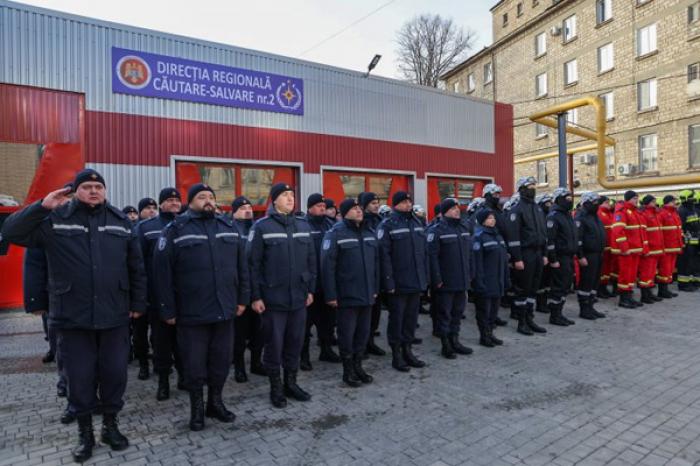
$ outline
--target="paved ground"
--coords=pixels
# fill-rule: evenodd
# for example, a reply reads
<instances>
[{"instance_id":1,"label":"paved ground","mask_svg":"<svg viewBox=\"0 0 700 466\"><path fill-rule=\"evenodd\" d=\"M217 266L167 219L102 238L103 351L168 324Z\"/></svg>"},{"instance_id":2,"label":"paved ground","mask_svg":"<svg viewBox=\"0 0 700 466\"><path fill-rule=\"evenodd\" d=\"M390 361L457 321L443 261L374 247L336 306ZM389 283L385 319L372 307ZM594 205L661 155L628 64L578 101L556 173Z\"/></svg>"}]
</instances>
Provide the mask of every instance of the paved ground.
<instances>
[{"instance_id":1,"label":"paved ground","mask_svg":"<svg viewBox=\"0 0 700 466\"><path fill-rule=\"evenodd\" d=\"M464 331L465 339L476 348L474 355L449 362L438 355L438 342L428 335L428 320L422 315L419 333L427 341L416 350L430 365L406 375L390 370L388 357L371 360L367 365L377 382L360 390L342 387L339 366L316 362L313 373L301 375L300 382L313 393L312 403L291 403L284 411L270 408L266 381L256 376L246 385L228 381L224 398L239 417L232 426L209 421L205 430L196 434L187 430L188 398L182 391L166 402L155 402L155 380L137 381L135 366L131 368L127 399L120 425L133 443L129 449L116 455L100 444L92 461L102 464L264 464L287 465L305 464L482 465L681 465L700 464L700 310L696 293L634 311L618 309L611 303L597 306L610 314L604 321L588 322L578 320L574 328L551 328L547 336L523 337L516 334L513 325L499 332L506 342L500 350L477 347L472 307ZM14 312L0 314L0 465L68 463L76 428L57 422L65 401L55 397L53 365L42 365L39 359L45 348L39 318ZM573 316L573 305L569 303L567 315Z\"/></svg>"}]
</instances>

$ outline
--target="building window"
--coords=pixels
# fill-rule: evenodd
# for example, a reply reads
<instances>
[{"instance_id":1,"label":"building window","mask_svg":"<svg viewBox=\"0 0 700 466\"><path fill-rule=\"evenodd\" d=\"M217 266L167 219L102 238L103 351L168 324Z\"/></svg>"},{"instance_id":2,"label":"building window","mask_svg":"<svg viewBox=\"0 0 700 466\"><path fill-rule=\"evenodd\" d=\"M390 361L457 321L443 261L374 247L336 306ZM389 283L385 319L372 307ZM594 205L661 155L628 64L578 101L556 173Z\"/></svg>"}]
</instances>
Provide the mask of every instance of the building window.
<instances>
[{"instance_id":1,"label":"building window","mask_svg":"<svg viewBox=\"0 0 700 466\"><path fill-rule=\"evenodd\" d=\"M489 83L493 80L493 71L492 64L491 62L484 64L484 85L488 84Z\"/></svg>"},{"instance_id":2,"label":"building window","mask_svg":"<svg viewBox=\"0 0 700 466\"><path fill-rule=\"evenodd\" d=\"M608 146L605 150L606 172L607 176L615 176L615 158L614 147Z\"/></svg>"},{"instance_id":3,"label":"building window","mask_svg":"<svg viewBox=\"0 0 700 466\"><path fill-rule=\"evenodd\" d=\"M507 26L508 24L508 15L506 12L502 17L502 23L503 27Z\"/></svg>"},{"instance_id":4,"label":"building window","mask_svg":"<svg viewBox=\"0 0 700 466\"><path fill-rule=\"evenodd\" d=\"M535 58L546 54L547 50L547 44L546 40L547 36L546 31L536 35L535 38Z\"/></svg>"},{"instance_id":5,"label":"building window","mask_svg":"<svg viewBox=\"0 0 700 466\"><path fill-rule=\"evenodd\" d=\"M546 72L536 76L536 97L541 97L547 95L547 76Z\"/></svg>"},{"instance_id":6,"label":"building window","mask_svg":"<svg viewBox=\"0 0 700 466\"><path fill-rule=\"evenodd\" d=\"M604 104L605 108L605 114L608 121L614 119L614 97L613 92L608 92L601 95L600 96Z\"/></svg>"},{"instance_id":7,"label":"building window","mask_svg":"<svg viewBox=\"0 0 700 466\"><path fill-rule=\"evenodd\" d=\"M458 81L456 81L452 83L452 88L453 92L458 93L460 92L460 82Z\"/></svg>"},{"instance_id":8,"label":"building window","mask_svg":"<svg viewBox=\"0 0 700 466\"><path fill-rule=\"evenodd\" d=\"M523 15L524 8L522 2L521 2L516 5L517 16L519 17Z\"/></svg>"},{"instance_id":9,"label":"building window","mask_svg":"<svg viewBox=\"0 0 700 466\"><path fill-rule=\"evenodd\" d=\"M639 82L637 86L638 102L638 111L650 109L657 107L657 80L655 78Z\"/></svg>"},{"instance_id":10,"label":"building window","mask_svg":"<svg viewBox=\"0 0 700 466\"><path fill-rule=\"evenodd\" d=\"M547 137L549 133L548 134L549 129L548 127L539 123L535 123L535 130L536 136L534 137L538 138Z\"/></svg>"},{"instance_id":11,"label":"building window","mask_svg":"<svg viewBox=\"0 0 700 466\"><path fill-rule=\"evenodd\" d=\"M598 72L603 73L613 69L614 65L614 52L613 45L614 44L610 43L597 48Z\"/></svg>"},{"instance_id":12,"label":"building window","mask_svg":"<svg viewBox=\"0 0 700 466\"><path fill-rule=\"evenodd\" d=\"M537 162L537 180L538 184L547 184L548 182L547 169L546 161L542 160L541 160Z\"/></svg>"},{"instance_id":13,"label":"building window","mask_svg":"<svg viewBox=\"0 0 700 466\"><path fill-rule=\"evenodd\" d=\"M696 125L689 126L689 162L691 168L700 168L700 124Z\"/></svg>"},{"instance_id":14,"label":"building window","mask_svg":"<svg viewBox=\"0 0 700 466\"><path fill-rule=\"evenodd\" d=\"M612 0L596 0L596 18L597 24L604 23L612 18Z\"/></svg>"},{"instance_id":15,"label":"building window","mask_svg":"<svg viewBox=\"0 0 700 466\"><path fill-rule=\"evenodd\" d=\"M577 64L577 60L575 59L564 64L564 81L565 85L570 85L576 83L578 80Z\"/></svg>"},{"instance_id":16,"label":"building window","mask_svg":"<svg viewBox=\"0 0 700 466\"><path fill-rule=\"evenodd\" d=\"M697 80L700 80L700 62L699 62L689 65L688 66L688 83L690 83Z\"/></svg>"},{"instance_id":17,"label":"building window","mask_svg":"<svg viewBox=\"0 0 700 466\"><path fill-rule=\"evenodd\" d=\"M657 28L655 23L642 28L637 29L637 56L643 56L651 53L657 50Z\"/></svg>"},{"instance_id":18,"label":"building window","mask_svg":"<svg viewBox=\"0 0 700 466\"><path fill-rule=\"evenodd\" d=\"M640 168L642 172L657 171L657 134L648 134L646 135L639 136L639 146Z\"/></svg>"},{"instance_id":19,"label":"building window","mask_svg":"<svg viewBox=\"0 0 700 466\"><path fill-rule=\"evenodd\" d=\"M569 110L566 114L566 119L568 124L577 125L578 121L578 108L576 108Z\"/></svg>"},{"instance_id":20,"label":"building window","mask_svg":"<svg viewBox=\"0 0 700 466\"><path fill-rule=\"evenodd\" d=\"M572 15L564 20L563 25L563 40L565 43L570 41L574 39L577 35L577 28L576 15Z\"/></svg>"},{"instance_id":21,"label":"building window","mask_svg":"<svg viewBox=\"0 0 700 466\"><path fill-rule=\"evenodd\" d=\"M476 84L475 83L475 78L473 73L470 73L467 77L467 92L473 92L475 89Z\"/></svg>"},{"instance_id":22,"label":"building window","mask_svg":"<svg viewBox=\"0 0 700 466\"><path fill-rule=\"evenodd\" d=\"M697 2L693 4L688 6L687 12L688 16L688 24L691 24L700 20L700 2Z\"/></svg>"}]
</instances>

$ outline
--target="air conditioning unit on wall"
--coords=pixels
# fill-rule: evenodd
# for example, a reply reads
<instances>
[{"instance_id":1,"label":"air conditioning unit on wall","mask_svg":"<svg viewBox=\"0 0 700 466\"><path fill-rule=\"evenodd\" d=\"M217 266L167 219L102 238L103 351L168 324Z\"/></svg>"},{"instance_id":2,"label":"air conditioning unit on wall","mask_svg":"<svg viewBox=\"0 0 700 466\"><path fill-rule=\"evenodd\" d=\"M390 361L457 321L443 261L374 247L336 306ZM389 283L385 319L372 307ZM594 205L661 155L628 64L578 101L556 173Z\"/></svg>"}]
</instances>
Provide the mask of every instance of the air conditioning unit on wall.
<instances>
[{"instance_id":1,"label":"air conditioning unit on wall","mask_svg":"<svg viewBox=\"0 0 700 466\"><path fill-rule=\"evenodd\" d=\"M553 36L558 36L561 34L562 28L558 26L553 26L550 30L550 34Z\"/></svg>"},{"instance_id":2,"label":"air conditioning unit on wall","mask_svg":"<svg viewBox=\"0 0 700 466\"><path fill-rule=\"evenodd\" d=\"M628 163L626 164L620 164L618 167L618 172L620 175L627 176L635 175L637 172L637 165L636 165Z\"/></svg>"},{"instance_id":3,"label":"air conditioning unit on wall","mask_svg":"<svg viewBox=\"0 0 700 466\"><path fill-rule=\"evenodd\" d=\"M583 154L579 156L579 163L586 165L593 165L597 163L597 156L593 154Z\"/></svg>"}]
</instances>

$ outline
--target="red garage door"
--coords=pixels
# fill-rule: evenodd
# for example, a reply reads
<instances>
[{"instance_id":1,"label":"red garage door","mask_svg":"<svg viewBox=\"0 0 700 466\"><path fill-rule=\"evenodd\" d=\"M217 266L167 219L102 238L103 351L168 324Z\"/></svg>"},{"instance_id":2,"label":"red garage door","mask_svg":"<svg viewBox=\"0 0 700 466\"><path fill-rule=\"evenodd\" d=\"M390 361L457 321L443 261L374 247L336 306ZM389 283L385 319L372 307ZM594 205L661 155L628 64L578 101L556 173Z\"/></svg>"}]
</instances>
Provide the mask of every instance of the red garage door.
<instances>
[{"instance_id":1,"label":"red garage door","mask_svg":"<svg viewBox=\"0 0 700 466\"><path fill-rule=\"evenodd\" d=\"M396 191L412 191L411 186L411 176L402 174L388 173L377 173L342 171L323 171L323 193L326 198L333 199L337 204L348 198L356 198L363 191L377 193L381 204L389 204L391 198Z\"/></svg>"},{"instance_id":2,"label":"red garage door","mask_svg":"<svg viewBox=\"0 0 700 466\"><path fill-rule=\"evenodd\" d=\"M431 219L434 217L433 207L442 200L448 197L456 198L462 206L467 205L473 198L481 196L483 188L487 181L473 179L442 177L428 177L428 214Z\"/></svg>"}]
</instances>

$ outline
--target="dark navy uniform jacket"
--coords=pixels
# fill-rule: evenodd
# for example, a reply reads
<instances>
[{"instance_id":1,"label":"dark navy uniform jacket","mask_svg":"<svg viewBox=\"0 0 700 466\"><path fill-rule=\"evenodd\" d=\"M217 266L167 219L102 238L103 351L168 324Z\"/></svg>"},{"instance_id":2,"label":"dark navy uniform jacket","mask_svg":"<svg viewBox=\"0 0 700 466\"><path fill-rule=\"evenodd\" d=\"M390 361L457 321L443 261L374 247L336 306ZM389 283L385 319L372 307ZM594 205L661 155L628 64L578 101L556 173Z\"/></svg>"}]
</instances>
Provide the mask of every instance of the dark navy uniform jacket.
<instances>
[{"instance_id":1,"label":"dark navy uniform jacket","mask_svg":"<svg viewBox=\"0 0 700 466\"><path fill-rule=\"evenodd\" d=\"M243 238L247 241L248 236L253 224L253 219L233 219L233 222L238 229Z\"/></svg>"},{"instance_id":2,"label":"dark navy uniform jacket","mask_svg":"<svg viewBox=\"0 0 700 466\"><path fill-rule=\"evenodd\" d=\"M10 242L30 248L43 248L48 264L49 325L56 328L73 329L107 329L129 324L129 311L144 313L146 305L146 281L141 250L136 236L132 231L130 222L120 210L107 203L92 208L75 199L51 211L42 207L39 201L8 217L2 228L2 236Z\"/></svg>"},{"instance_id":3,"label":"dark navy uniform jacket","mask_svg":"<svg viewBox=\"0 0 700 466\"><path fill-rule=\"evenodd\" d=\"M429 228L427 237L430 266L431 286L436 292L456 292L465 291L469 288L471 278L470 273L471 233L464 222L459 219L443 217ZM439 283L443 285L438 288Z\"/></svg>"},{"instance_id":4,"label":"dark navy uniform jacket","mask_svg":"<svg viewBox=\"0 0 700 466\"><path fill-rule=\"evenodd\" d=\"M580 244L580 254L591 253L601 253L605 250L607 239L605 228L596 211L590 212L583 208L577 214L575 218L576 226L578 230L578 236Z\"/></svg>"},{"instance_id":5,"label":"dark navy uniform jacket","mask_svg":"<svg viewBox=\"0 0 700 466\"><path fill-rule=\"evenodd\" d=\"M380 244L380 255L382 282L382 290L388 292L393 290L397 293L413 293L422 292L427 289L429 278L426 233L422 223L410 212L406 213L395 211L381 222L376 233Z\"/></svg>"},{"instance_id":6,"label":"dark navy uniform jacket","mask_svg":"<svg viewBox=\"0 0 700 466\"><path fill-rule=\"evenodd\" d=\"M27 313L31 313L37 311L48 311L49 300L47 288L48 278L47 262L44 250L40 248L27 248L25 254L24 260L23 281L24 306Z\"/></svg>"},{"instance_id":7,"label":"dark navy uniform jacket","mask_svg":"<svg viewBox=\"0 0 700 466\"><path fill-rule=\"evenodd\" d=\"M359 226L354 222L347 220L343 220L336 223L332 229L325 234L321 252L321 270L324 298L327 302L337 300L339 308L372 306L379 291L379 246L374 231L364 222Z\"/></svg>"},{"instance_id":8,"label":"dark navy uniform jacket","mask_svg":"<svg viewBox=\"0 0 700 466\"><path fill-rule=\"evenodd\" d=\"M163 321L175 317L177 325L199 325L224 321L234 317L237 305L247 305L249 301L249 277L245 255L245 240L229 218L222 215L210 217L188 209L165 227L158 241L153 259L160 316Z\"/></svg>"},{"instance_id":9,"label":"dark navy uniform jacket","mask_svg":"<svg viewBox=\"0 0 700 466\"><path fill-rule=\"evenodd\" d=\"M251 277L251 301L262 299L267 310L292 311L304 308L308 294L315 291L317 276L317 265L315 248L311 236L311 228L304 218L277 213L271 205L267 216L254 223L249 235L246 253L248 258Z\"/></svg>"},{"instance_id":10,"label":"dark navy uniform jacket","mask_svg":"<svg viewBox=\"0 0 700 466\"><path fill-rule=\"evenodd\" d=\"M314 244L317 263L317 271L320 270L320 262L321 246L325 233L331 229L334 225L334 223L330 218L325 215L317 216L306 214L304 217L311 229L310 233ZM322 291L321 276L317 273L316 283L312 293L319 293Z\"/></svg>"},{"instance_id":11,"label":"dark navy uniform jacket","mask_svg":"<svg viewBox=\"0 0 700 466\"><path fill-rule=\"evenodd\" d=\"M158 216L139 222L135 228L135 231L139 239L144 259L145 268L148 279L148 312L158 312L158 301L155 292L156 283L155 278L156 273L153 268L153 254L159 239L165 226L175 219L175 215L170 213L160 212Z\"/></svg>"},{"instance_id":12,"label":"dark navy uniform jacket","mask_svg":"<svg viewBox=\"0 0 700 466\"><path fill-rule=\"evenodd\" d=\"M508 256L505 242L496 227L477 226L473 239L472 252L472 291L478 296L488 298L499 298L505 295L506 290L510 288L510 276L508 264Z\"/></svg>"},{"instance_id":13,"label":"dark navy uniform jacket","mask_svg":"<svg viewBox=\"0 0 700 466\"><path fill-rule=\"evenodd\" d=\"M522 251L525 249L533 249L543 253L546 245L547 235L544 216L541 207L532 200L523 197L509 212L503 214L506 219L505 226L505 230L508 250L511 262L517 262L522 260L523 256ZM504 233L499 230L499 233Z\"/></svg>"},{"instance_id":14,"label":"dark navy uniform jacket","mask_svg":"<svg viewBox=\"0 0 700 466\"><path fill-rule=\"evenodd\" d=\"M551 207L547 217L547 233L548 237L547 252L547 256L550 262L558 262L559 256L573 256L578 252L579 244L576 227L570 211L567 210L555 204Z\"/></svg>"},{"instance_id":15,"label":"dark navy uniform jacket","mask_svg":"<svg viewBox=\"0 0 700 466\"><path fill-rule=\"evenodd\" d=\"M376 233L379 225L382 221L382 217L376 213L371 213L364 211L364 223L372 230Z\"/></svg>"}]
</instances>

